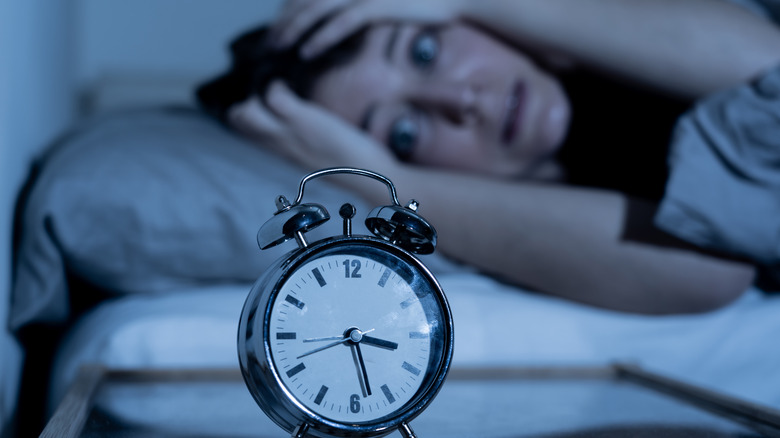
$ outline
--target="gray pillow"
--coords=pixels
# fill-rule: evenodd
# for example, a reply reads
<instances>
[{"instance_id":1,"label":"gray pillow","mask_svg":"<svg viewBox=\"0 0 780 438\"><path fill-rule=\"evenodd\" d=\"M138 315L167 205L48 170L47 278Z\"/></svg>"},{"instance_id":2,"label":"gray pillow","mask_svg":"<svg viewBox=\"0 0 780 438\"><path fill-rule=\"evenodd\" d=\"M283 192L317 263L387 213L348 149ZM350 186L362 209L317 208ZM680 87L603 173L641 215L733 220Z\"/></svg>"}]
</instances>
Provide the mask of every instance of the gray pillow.
<instances>
[{"instance_id":1,"label":"gray pillow","mask_svg":"<svg viewBox=\"0 0 780 438\"><path fill-rule=\"evenodd\" d=\"M201 285L234 282L253 282L271 262L296 246L294 241L262 252L258 249L255 236L260 226L275 213L274 198L281 193L293 200L304 171L241 137L194 109L160 109L118 113L89 122L58 144L42 159L23 212L20 242L17 253L10 324L15 329L33 322L61 322L70 315L66 277L69 272L106 291L117 293L157 293ZM311 240L342 232L337 210L344 201L356 204L359 220L373 207L325 178L308 184L304 201L321 203L336 217L310 234ZM368 179L356 177L355 184L377 184ZM356 223L355 232L366 232L361 223Z\"/></svg>"}]
</instances>

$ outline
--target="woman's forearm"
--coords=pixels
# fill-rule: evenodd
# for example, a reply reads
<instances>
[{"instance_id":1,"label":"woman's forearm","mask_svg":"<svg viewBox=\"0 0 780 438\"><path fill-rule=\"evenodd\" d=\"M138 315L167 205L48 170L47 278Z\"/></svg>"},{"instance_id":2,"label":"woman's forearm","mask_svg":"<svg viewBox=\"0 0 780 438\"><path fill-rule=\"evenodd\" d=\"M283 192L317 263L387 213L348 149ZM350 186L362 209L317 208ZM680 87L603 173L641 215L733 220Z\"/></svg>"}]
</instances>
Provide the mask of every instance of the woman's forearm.
<instances>
[{"instance_id":1,"label":"woman's forearm","mask_svg":"<svg viewBox=\"0 0 780 438\"><path fill-rule=\"evenodd\" d=\"M646 313L696 312L719 307L740 294L752 282L753 267L702 254L696 251L675 246L651 226L652 208L641 204L636 208L624 197L615 193L562 186L506 182L416 168L407 168L388 174L397 184L400 198L414 197L420 201L420 213L435 225L439 233L440 251L517 284L584 303L617 310Z\"/></svg>"},{"instance_id":2,"label":"woman's forearm","mask_svg":"<svg viewBox=\"0 0 780 438\"><path fill-rule=\"evenodd\" d=\"M497 31L522 46L540 48L544 51L565 56L580 64L603 70L684 96L695 97L737 84L780 62L780 30L776 26L738 6L722 0L488 0L462 3L464 17Z\"/></svg>"}]
</instances>

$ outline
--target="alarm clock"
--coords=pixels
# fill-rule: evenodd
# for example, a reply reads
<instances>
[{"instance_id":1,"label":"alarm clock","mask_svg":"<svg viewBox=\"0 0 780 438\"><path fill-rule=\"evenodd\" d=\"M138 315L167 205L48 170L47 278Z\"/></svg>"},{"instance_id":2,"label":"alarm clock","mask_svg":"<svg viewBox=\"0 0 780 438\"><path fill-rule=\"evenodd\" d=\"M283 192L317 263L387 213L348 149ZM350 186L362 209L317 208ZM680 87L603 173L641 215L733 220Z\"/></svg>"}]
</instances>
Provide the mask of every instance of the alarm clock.
<instances>
[{"instance_id":1,"label":"alarm clock","mask_svg":"<svg viewBox=\"0 0 780 438\"><path fill-rule=\"evenodd\" d=\"M452 360L454 335L451 311L441 286L429 270L415 255L433 253L436 242L436 230L417 213L418 203L412 199L405 207L399 203L393 182L378 173L357 168L329 168L308 174L301 180L296 199L292 203L283 196L276 197L277 212L260 229L256 238L261 251L294 238L298 246L271 265L254 284L243 306L238 329L238 354L243 378L255 401L270 418L294 437L379 437L397 430L406 438L416 437L409 423L431 403L444 382ZM335 174L346 174L365 177L384 183L388 188L392 204L374 208L364 221L372 236L352 234L352 219L356 213L355 206L345 203L338 213L343 220L343 233L313 242L307 242L306 233L329 220L330 215L321 204L302 202L306 184L317 178Z\"/></svg>"}]
</instances>

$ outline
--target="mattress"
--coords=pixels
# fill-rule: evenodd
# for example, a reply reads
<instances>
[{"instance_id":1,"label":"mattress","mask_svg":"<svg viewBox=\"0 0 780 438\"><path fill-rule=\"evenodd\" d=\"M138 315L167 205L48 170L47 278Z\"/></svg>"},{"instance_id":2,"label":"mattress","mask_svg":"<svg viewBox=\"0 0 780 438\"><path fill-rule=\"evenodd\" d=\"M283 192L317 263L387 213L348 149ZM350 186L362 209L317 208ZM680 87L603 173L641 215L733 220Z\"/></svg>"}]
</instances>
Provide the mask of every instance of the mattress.
<instances>
[{"instance_id":1,"label":"mattress","mask_svg":"<svg viewBox=\"0 0 780 438\"><path fill-rule=\"evenodd\" d=\"M776 347L780 332L780 295L768 295L752 289L729 306L706 314L662 316L643 316L602 310L518 289L477 274L450 274L438 277L451 304L455 325L454 367L577 366L600 366L618 361L636 363L648 370L769 407L780 408L780 350ZM236 337L239 315L251 285L227 284L152 295L130 295L103 303L81 319L67 335L55 359L49 407L55 407L83 364L97 363L116 368L238 368ZM116 407L122 410L120 397Z\"/></svg>"}]
</instances>

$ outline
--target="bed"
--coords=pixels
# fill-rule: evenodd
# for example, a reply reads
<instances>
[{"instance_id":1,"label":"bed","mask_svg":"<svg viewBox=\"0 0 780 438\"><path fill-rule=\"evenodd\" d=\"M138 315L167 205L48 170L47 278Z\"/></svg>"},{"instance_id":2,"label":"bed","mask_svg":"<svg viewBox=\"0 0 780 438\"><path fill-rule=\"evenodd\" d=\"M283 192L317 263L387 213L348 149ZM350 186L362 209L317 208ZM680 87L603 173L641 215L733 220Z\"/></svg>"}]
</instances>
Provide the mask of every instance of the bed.
<instances>
[{"instance_id":1,"label":"bed","mask_svg":"<svg viewBox=\"0 0 780 438\"><path fill-rule=\"evenodd\" d=\"M254 279L293 242L264 252L255 247L256 230L276 210L273 201L278 194L293 196L303 171L247 141L191 107L135 109L104 115L81 125L73 134L50 151L29 197L17 275L17 298L11 324L69 320L68 303L82 291L67 287L67 275L87 278L102 291L104 300L74 322L57 348L49 393L50 409L57 404L83 364L96 363L119 368L237 368L236 331L241 308ZM780 330L780 297L751 289L727 308L701 315L641 316L601 310L533 293L498 281L436 254L423 258L437 276L452 304L457 333L454 362L455 367L590 365L605 365L616 361L637 363L648 369L770 407L780 408L780 350L775 347ZM364 214L372 208L347 190L326 181L306 191L306 198L324 204L331 212L348 199ZM312 232L325 236L340 232L340 222L334 221Z\"/></svg>"},{"instance_id":2,"label":"bed","mask_svg":"<svg viewBox=\"0 0 780 438\"><path fill-rule=\"evenodd\" d=\"M162 106L160 100L179 100L192 81L174 80L164 75L142 80L122 78L99 82L89 95L94 115L83 120L39 158L25 204L10 325L16 329L31 324L67 324L65 334L52 353L51 380L46 390L48 413L57 405L82 365L95 363L118 368L238 368L235 335L241 308L252 283L271 262L292 248L293 242L262 252L256 247L256 230L275 212L274 199L278 194L293 196L304 171L240 137L185 102ZM753 288L724 309L700 315L640 316L602 310L513 287L435 254L423 258L441 282L453 308L456 331L454 367L605 365L616 361L637 363L650 370L780 410L780 352L776 340L780 334L780 294L768 294ZM372 207L344 188L325 181L307 190L307 197L334 212L345 201L353 202L364 216ZM143 419L144 408L124 405L117 399L112 406L118 414ZM341 225L334 220L314 232L321 236L338 233ZM93 300L96 289L101 300L81 314L75 303ZM415 194L398 193L403 202ZM137 109L120 109L130 102Z\"/></svg>"}]
</instances>

